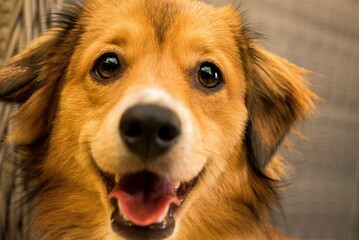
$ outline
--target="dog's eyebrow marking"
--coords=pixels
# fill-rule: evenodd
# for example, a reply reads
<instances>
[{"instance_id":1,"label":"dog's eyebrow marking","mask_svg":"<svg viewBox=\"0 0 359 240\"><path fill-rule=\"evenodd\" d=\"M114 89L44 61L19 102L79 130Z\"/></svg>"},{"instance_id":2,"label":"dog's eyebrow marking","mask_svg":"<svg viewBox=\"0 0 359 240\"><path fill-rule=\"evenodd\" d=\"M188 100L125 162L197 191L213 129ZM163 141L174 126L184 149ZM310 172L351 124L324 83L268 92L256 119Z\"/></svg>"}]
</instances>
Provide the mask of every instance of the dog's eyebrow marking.
<instances>
[{"instance_id":1,"label":"dog's eyebrow marking","mask_svg":"<svg viewBox=\"0 0 359 240\"><path fill-rule=\"evenodd\" d=\"M115 39L114 39L108 42L110 44L118 46L124 46L128 44L128 42L126 38L117 38Z\"/></svg>"},{"instance_id":2,"label":"dog's eyebrow marking","mask_svg":"<svg viewBox=\"0 0 359 240\"><path fill-rule=\"evenodd\" d=\"M145 5L147 12L148 15L153 26L155 30L156 37L160 46L161 45L163 44L165 40L166 34L174 20L179 11L178 5L172 2L162 3L153 3L153 1L150 2L150 3L146 1Z\"/></svg>"}]
</instances>

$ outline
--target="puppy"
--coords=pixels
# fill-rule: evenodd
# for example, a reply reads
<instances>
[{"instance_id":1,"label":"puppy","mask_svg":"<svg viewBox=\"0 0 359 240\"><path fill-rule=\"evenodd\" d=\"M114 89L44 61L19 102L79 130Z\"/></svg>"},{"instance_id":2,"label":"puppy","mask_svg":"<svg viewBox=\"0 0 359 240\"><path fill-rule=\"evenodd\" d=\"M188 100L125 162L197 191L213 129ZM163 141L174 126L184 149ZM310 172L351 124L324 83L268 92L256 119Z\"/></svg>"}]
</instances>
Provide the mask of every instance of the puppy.
<instances>
[{"instance_id":1,"label":"puppy","mask_svg":"<svg viewBox=\"0 0 359 240\"><path fill-rule=\"evenodd\" d=\"M19 104L18 112L13 118L14 129L6 139L7 144L15 147L14 161L19 165L26 203L20 206L27 212L21 221L24 239L60 239L155 240L280 239L279 235L270 224L270 211L277 203L276 185L284 174L284 162L276 153L287 133L314 108L315 95L307 88L306 71L263 49L252 36L238 8L232 6L216 7L199 1L181 0L114 0L108 1L93 0L89 1L67 1L62 12L55 16L52 27L12 60L0 72L0 100Z\"/></svg>"}]
</instances>

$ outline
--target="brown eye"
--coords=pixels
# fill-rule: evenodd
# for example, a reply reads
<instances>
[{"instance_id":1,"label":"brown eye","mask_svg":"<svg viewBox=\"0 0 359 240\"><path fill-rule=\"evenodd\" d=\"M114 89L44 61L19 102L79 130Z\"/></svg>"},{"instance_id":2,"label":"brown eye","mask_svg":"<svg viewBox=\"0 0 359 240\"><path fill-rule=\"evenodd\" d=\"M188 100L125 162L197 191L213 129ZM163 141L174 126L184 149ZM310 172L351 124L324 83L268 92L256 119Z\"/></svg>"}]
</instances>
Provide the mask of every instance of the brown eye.
<instances>
[{"instance_id":1,"label":"brown eye","mask_svg":"<svg viewBox=\"0 0 359 240\"><path fill-rule=\"evenodd\" d=\"M222 73L218 67L214 64L209 62L204 62L200 67L198 73L198 80L201 85L207 88L214 88L218 86L223 82Z\"/></svg>"},{"instance_id":2,"label":"brown eye","mask_svg":"<svg viewBox=\"0 0 359 240\"><path fill-rule=\"evenodd\" d=\"M119 75L121 71L121 64L116 54L112 53L108 53L101 56L96 62L93 69L93 74L97 80L102 81L110 81L116 79Z\"/></svg>"}]
</instances>

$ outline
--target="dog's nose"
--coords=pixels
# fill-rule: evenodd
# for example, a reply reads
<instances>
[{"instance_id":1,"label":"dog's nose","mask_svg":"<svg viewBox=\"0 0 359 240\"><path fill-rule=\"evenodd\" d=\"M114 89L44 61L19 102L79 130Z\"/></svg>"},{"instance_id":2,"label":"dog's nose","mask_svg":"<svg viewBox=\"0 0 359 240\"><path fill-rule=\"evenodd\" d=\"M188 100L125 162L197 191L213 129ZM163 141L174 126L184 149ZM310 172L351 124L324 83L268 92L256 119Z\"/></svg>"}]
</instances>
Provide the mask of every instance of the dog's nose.
<instances>
[{"instance_id":1,"label":"dog's nose","mask_svg":"<svg viewBox=\"0 0 359 240\"><path fill-rule=\"evenodd\" d=\"M147 104L145 105L136 105L126 110L123 115L120 122L120 134L127 147L134 153L140 156L142 160L152 159L168 151L174 145L175 145L181 133L181 126L179 118L174 112L167 108L162 107L155 105Z\"/></svg>"}]
</instances>

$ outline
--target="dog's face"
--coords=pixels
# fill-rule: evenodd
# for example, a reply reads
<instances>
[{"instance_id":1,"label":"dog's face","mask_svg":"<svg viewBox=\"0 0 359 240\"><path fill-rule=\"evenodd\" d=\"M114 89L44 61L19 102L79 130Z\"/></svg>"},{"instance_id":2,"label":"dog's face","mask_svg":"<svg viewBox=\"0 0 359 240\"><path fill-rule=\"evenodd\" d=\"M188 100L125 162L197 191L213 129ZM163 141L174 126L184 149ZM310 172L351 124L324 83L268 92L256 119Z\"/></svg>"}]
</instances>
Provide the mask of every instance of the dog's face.
<instances>
[{"instance_id":1,"label":"dog's face","mask_svg":"<svg viewBox=\"0 0 359 240\"><path fill-rule=\"evenodd\" d=\"M217 178L230 162L242 142L248 115L245 104L245 80L241 61L232 56L239 56L235 34L232 30L233 20L216 21L217 17L235 13L196 3L167 2L151 3L140 1L131 1L131 3L117 3L116 8L104 7L90 13L85 32L70 61L67 76L60 100L58 119L54 132L63 132L62 140L66 136L75 135L78 139L74 151L83 147L89 150L78 160L86 170L95 165L93 173L99 178L101 172L110 198L115 200L115 213L112 217L114 229L124 236L129 238L137 235L132 226L128 226L128 222L141 227L153 226L152 235L170 237L176 221L180 222L180 217L172 217L174 212L184 212L181 207L201 173ZM67 143L54 143L54 147ZM102 16L112 16L101 21ZM207 20L213 18L214 24ZM74 143L69 141L69 148ZM199 16L198 11L204 11ZM122 18L114 22L117 17Z\"/></svg>"},{"instance_id":2,"label":"dog's face","mask_svg":"<svg viewBox=\"0 0 359 240\"><path fill-rule=\"evenodd\" d=\"M3 84L0 91L2 99L24 103L19 115L19 128L9 140L26 145L45 138L46 150L38 170L42 173L37 180L47 187L37 198L34 214L39 222L64 215L71 219L57 224L64 227L81 216L85 222L67 236L85 236L81 228L88 228L96 236L113 239L117 236L121 239L188 239L188 234L202 240L207 228L197 229L195 225L202 221L216 232L228 234L227 227L242 217L228 209L250 215L252 205L260 206L260 195L255 193L262 180L258 172L265 174L280 170L270 161L277 147L294 122L302 117L310 108L314 95L305 88L301 74L302 70L259 48L250 38L237 11L231 7L218 8L196 1L105 1L93 0L70 7L64 15L72 17L59 20L59 26L44 35L0 72L0 80ZM33 223L34 232L51 232L51 224ZM238 211L227 205L236 204L235 200L247 206ZM58 211L48 212L56 204ZM67 233L58 233L59 238ZM49 202L50 207L42 202Z\"/></svg>"},{"instance_id":3,"label":"dog's face","mask_svg":"<svg viewBox=\"0 0 359 240\"><path fill-rule=\"evenodd\" d=\"M239 54L235 35L231 31L230 25L236 24L231 20L208 24L208 19L215 19L228 13L203 4L186 4L179 2L160 2L155 4L142 1L131 1L131 3L119 3L117 8L102 8L91 13L79 47L75 51L71 60L68 74L73 76L65 85L63 91L77 94L63 94L60 103L60 109L64 109L62 119L79 111L78 119L83 121L75 125L75 129L83 128L80 133L89 144L94 161L104 172L120 176L141 171L150 171L167 178L173 182L187 182L198 176L208 161L216 159L220 156L227 158L238 145L243 134L248 115L245 104L245 81L241 62L231 56ZM99 24L98 19L105 15L110 16L121 16L121 21L114 23L112 18ZM77 96L86 96L86 101L79 100ZM198 10L207 12L198 16ZM73 102L84 102L81 106ZM228 145L224 151L223 142ZM102 25L109 26L105 31ZM226 34L220 35L223 30Z\"/></svg>"}]
</instances>

